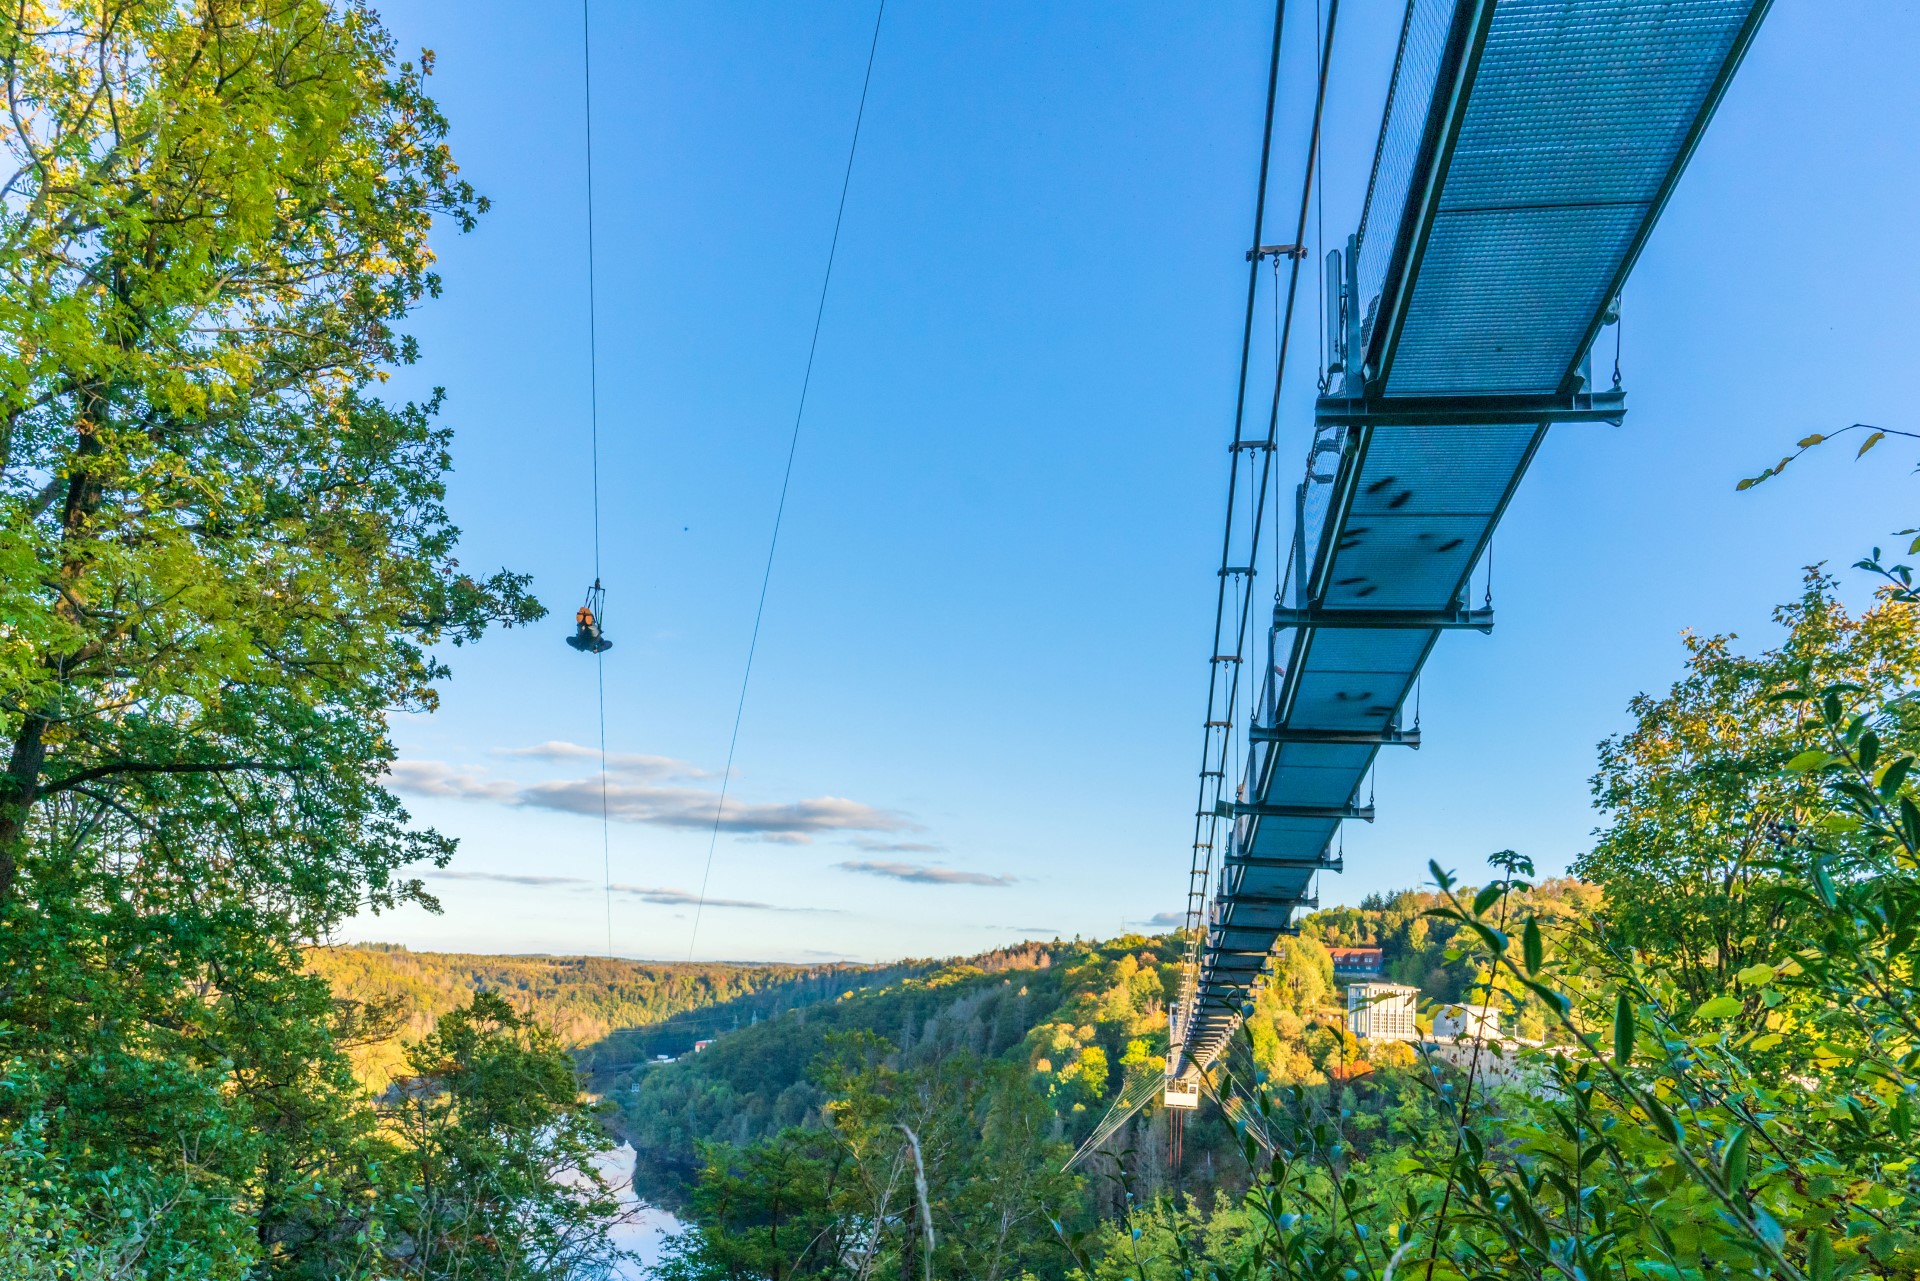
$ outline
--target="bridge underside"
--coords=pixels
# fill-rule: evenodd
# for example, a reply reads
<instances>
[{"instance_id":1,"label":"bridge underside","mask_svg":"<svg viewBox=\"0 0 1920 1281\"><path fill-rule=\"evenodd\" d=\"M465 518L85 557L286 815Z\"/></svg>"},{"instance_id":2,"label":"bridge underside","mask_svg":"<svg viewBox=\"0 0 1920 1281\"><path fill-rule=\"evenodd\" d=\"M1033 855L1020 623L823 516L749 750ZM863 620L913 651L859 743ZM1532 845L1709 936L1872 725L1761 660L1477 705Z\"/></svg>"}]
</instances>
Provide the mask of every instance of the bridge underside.
<instances>
[{"instance_id":1,"label":"bridge underside","mask_svg":"<svg viewBox=\"0 0 1920 1281\"><path fill-rule=\"evenodd\" d=\"M1310 900L1315 872L1330 868L1341 817L1361 815L1361 787L1380 748L1413 739L1403 713L1420 670L1443 630L1490 630L1492 610L1467 598L1470 576L1551 423L1621 419L1625 406L1616 386L1594 387L1587 360L1636 258L1766 8L1766 0L1413 0L1362 222L1346 253L1342 388L1319 402L1314 446L1298 497L1291 603L1276 612L1261 711L1246 764L1247 804L1237 806L1205 923L1204 947L1175 1024L1173 1071L1209 1065L1224 1049L1273 946Z\"/></svg>"}]
</instances>

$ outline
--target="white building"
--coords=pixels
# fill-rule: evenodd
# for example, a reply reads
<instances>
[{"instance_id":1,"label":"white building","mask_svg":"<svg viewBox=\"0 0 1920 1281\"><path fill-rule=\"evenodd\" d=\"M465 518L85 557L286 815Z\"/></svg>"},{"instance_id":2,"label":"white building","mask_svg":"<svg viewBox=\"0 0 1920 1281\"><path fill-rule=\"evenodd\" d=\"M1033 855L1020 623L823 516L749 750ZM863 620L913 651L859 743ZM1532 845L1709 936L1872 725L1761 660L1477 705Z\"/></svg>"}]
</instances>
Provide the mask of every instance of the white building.
<instances>
[{"instance_id":1,"label":"white building","mask_svg":"<svg viewBox=\"0 0 1920 1281\"><path fill-rule=\"evenodd\" d=\"M1405 985L1381 982L1350 983L1347 990L1348 1026L1354 1037L1364 1041L1413 1041L1418 1035L1415 1023L1416 1004L1420 989Z\"/></svg>"},{"instance_id":2,"label":"white building","mask_svg":"<svg viewBox=\"0 0 1920 1281\"><path fill-rule=\"evenodd\" d=\"M1500 1038L1500 1010L1487 1005L1455 1005L1446 1007L1437 1013L1434 1020L1433 1033L1436 1038L1483 1040Z\"/></svg>"}]
</instances>

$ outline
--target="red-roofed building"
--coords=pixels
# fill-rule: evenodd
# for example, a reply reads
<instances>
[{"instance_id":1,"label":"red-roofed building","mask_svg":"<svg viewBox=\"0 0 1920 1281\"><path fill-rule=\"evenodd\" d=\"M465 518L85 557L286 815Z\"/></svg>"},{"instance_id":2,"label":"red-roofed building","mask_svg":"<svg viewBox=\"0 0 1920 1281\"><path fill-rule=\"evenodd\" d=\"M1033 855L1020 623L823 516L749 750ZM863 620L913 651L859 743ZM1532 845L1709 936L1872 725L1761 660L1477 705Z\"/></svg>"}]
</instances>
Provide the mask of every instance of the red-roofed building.
<instances>
[{"instance_id":1,"label":"red-roofed building","mask_svg":"<svg viewBox=\"0 0 1920 1281\"><path fill-rule=\"evenodd\" d=\"M1331 957L1335 974L1340 977L1377 978L1383 973L1383 950L1377 947L1330 947L1328 951Z\"/></svg>"}]
</instances>

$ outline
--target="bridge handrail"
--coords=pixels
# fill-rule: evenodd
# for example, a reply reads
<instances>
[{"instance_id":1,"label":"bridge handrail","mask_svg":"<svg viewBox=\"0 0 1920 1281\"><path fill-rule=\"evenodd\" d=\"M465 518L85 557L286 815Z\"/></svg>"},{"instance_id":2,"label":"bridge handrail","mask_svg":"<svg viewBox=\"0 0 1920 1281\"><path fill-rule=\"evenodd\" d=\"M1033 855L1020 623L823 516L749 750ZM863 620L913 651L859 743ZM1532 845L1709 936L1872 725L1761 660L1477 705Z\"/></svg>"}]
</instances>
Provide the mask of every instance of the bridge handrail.
<instances>
[{"instance_id":1,"label":"bridge handrail","mask_svg":"<svg viewBox=\"0 0 1920 1281\"><path fill-rule=\"evenodd\" d=\"M1364 323L1370 328L1373 312L1387 276L1411 185L1419 162L1436 85L1457 11L1456 0L1412 0L1404 25L1358 235L1357 304Z\"/></svg>"}]
</instances>

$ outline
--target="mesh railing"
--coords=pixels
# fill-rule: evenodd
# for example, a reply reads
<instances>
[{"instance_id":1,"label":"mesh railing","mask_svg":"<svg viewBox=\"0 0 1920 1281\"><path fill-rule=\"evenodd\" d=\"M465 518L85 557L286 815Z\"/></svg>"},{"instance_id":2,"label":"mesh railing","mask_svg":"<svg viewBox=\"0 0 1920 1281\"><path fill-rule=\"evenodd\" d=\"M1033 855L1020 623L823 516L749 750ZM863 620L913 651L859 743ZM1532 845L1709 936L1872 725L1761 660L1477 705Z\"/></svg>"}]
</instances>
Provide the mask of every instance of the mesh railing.
<instances>
[{"instance_id":1,"label":"mesh railing","mask_svg":"<svg viewBox=\"0 0 1920 1281\"><path fill-rule=\"evenodd\" d=\"M1369 329L1389 269L1415 168L1421 150L1436 83L1457 5L1456 0L1410 0L1359 232L1356 302Z\"/></svg>"}]
</instances>

